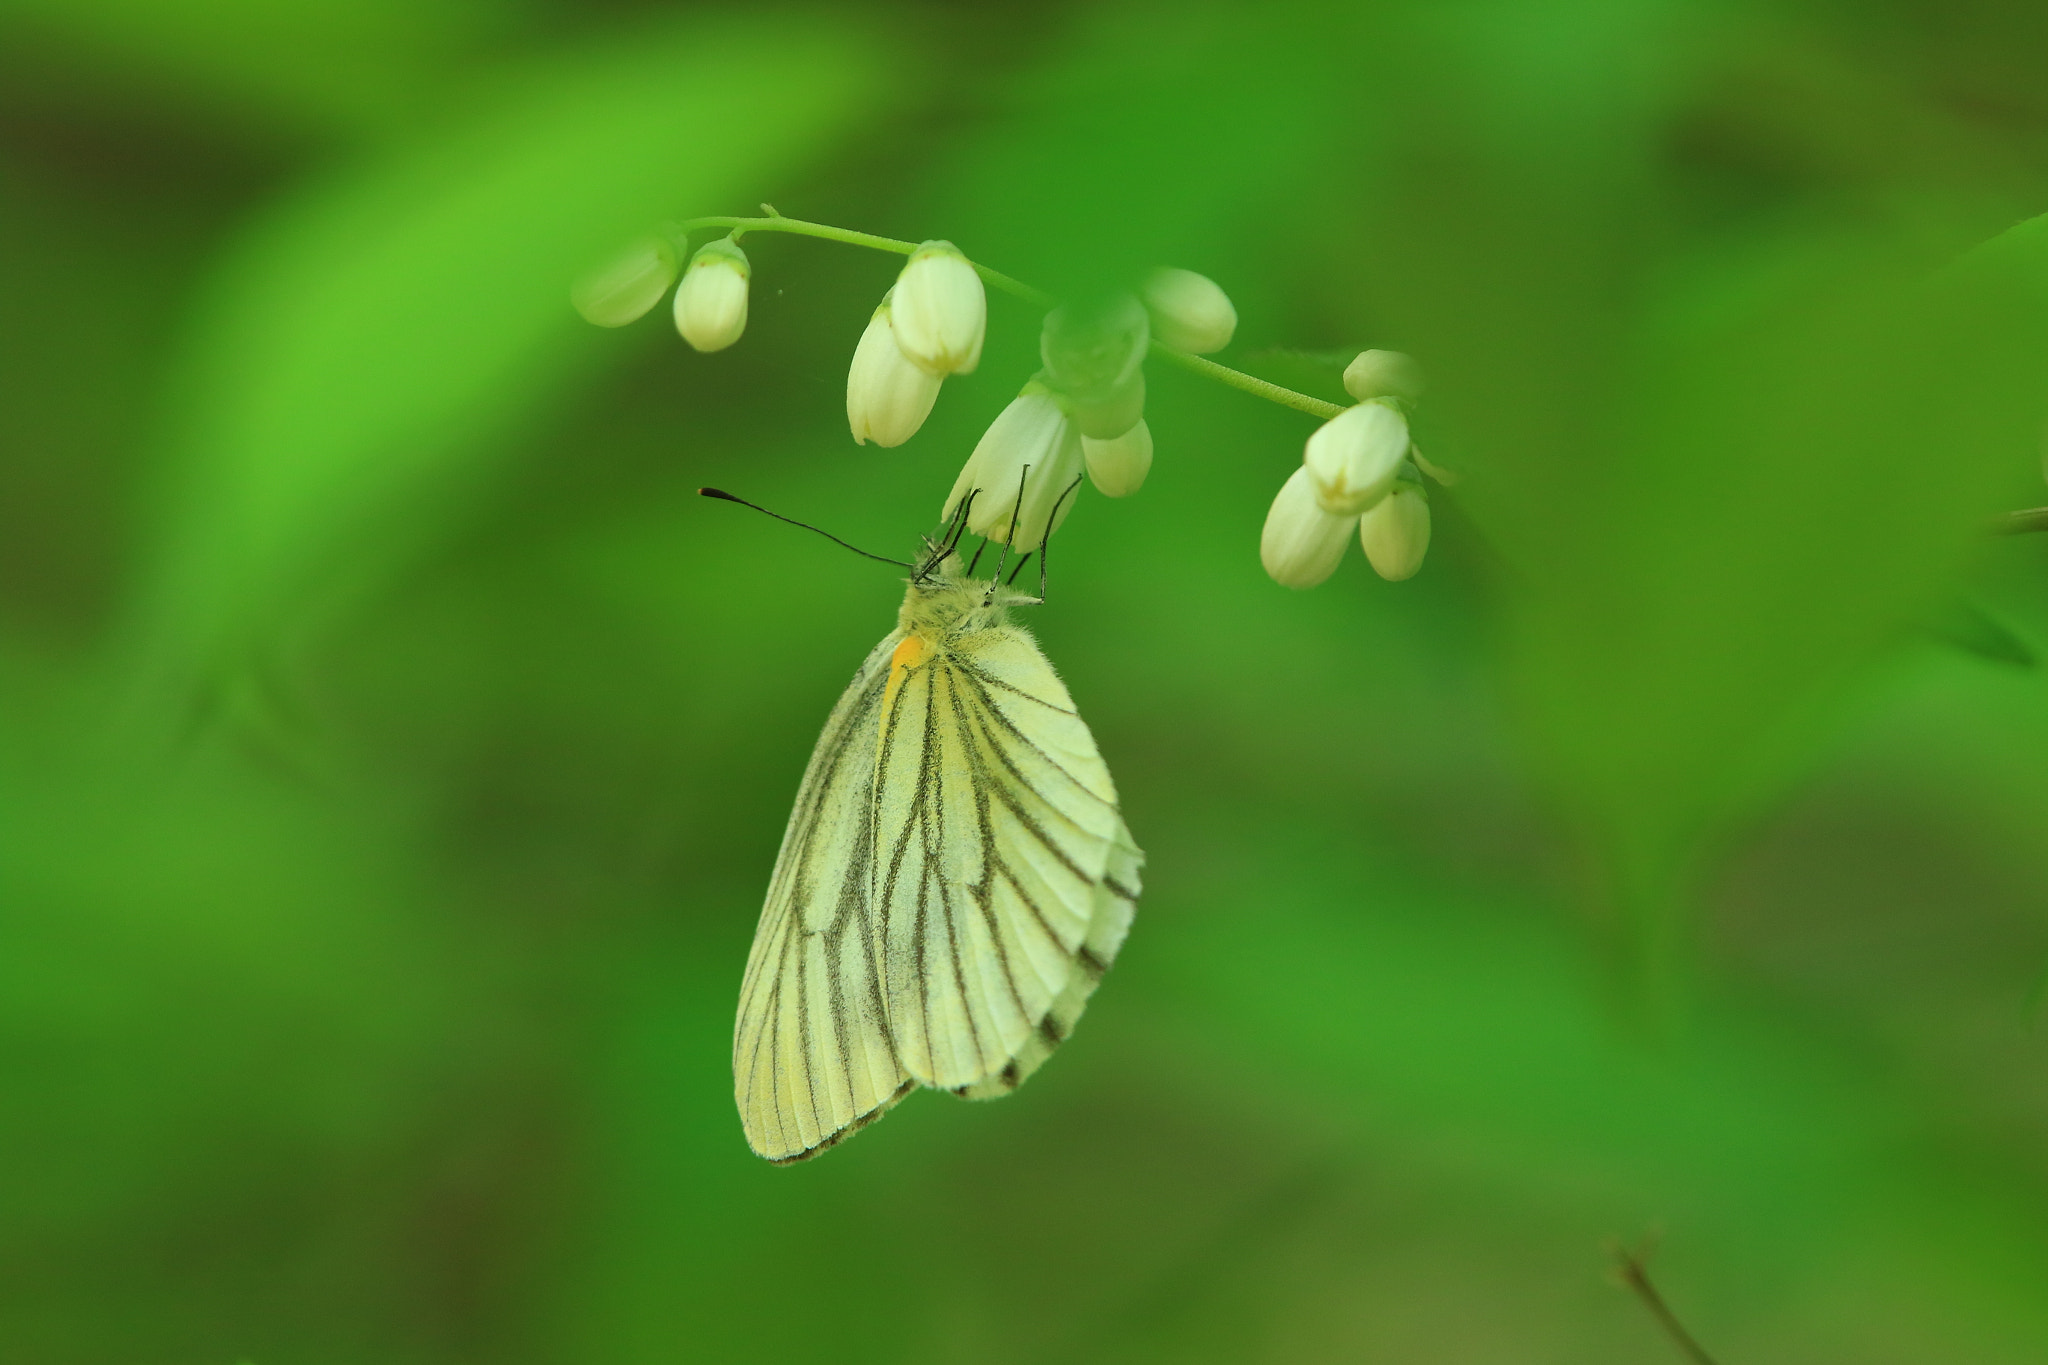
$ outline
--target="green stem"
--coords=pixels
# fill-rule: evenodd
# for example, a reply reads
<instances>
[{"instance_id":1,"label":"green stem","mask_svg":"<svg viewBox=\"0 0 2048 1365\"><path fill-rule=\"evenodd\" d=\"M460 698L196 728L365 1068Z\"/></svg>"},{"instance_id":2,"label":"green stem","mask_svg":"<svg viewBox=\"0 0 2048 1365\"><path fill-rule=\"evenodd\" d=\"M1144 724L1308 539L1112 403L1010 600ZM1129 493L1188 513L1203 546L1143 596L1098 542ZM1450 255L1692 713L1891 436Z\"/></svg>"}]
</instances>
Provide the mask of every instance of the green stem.
<instances>
[{"instance_id":1,"label":"green stem","mask_svg":"<svg viewBox=\"0 0 2048 1365\"><path fill-rule=\"evenodd\" d=\"M1151 344L1151 351L1186 369L1251 394L1325 420L1333 418L1346 410L1341 406L1311 397L1196 355L1175 349L1154 340Z\"/></svg>"},{"instance_id":2,"label":"green stem","mask_svg":"<svg viewBox=\"0 0 2048 1365\"><path fill-rule=\"evenodd\" d=\"M736 238L749 231L794 233L904 255L914 253L920 244L777 215L772 217L747 217L715 216L692 219L679 225L677 235L685 235L698 229L720 227L732 229ZM1052 297L1024 283L981 264L970 262L979 276L989 284L1044 309L1051 309L1057 303Z\"/></svg>"},{"instance_id":3,"label":"green stem","mask_svg":"<svg viewBox=\"0 0 2048 1365\"><path fill-rule=\"evenodd\" d=\"M726 228L737 238L748 232L782 232L813 237L903 255L914 253L920 244L774 214L760 217L709 216L690 219L675 226L672 232L681 239L702 228ZM1327 421L1345 409L1204 358L1152 342L1151 351L1191 371L1253 395ZM971 263L979 276L990 285L1048 311L1058 302L1043 291L979 263Z\"/></svg>"},{"instance_id":4,"label":"green stem","mask_svg":"<svg viewBox=\"0 0 2048 1365\"><path fill-rule=\"evenodd\" d=\"M2003 514L1991 523L1990 530L1995 534L2019 534L2048 531L2048 507L2021 510Z\"/></svg>"}]
</instances>

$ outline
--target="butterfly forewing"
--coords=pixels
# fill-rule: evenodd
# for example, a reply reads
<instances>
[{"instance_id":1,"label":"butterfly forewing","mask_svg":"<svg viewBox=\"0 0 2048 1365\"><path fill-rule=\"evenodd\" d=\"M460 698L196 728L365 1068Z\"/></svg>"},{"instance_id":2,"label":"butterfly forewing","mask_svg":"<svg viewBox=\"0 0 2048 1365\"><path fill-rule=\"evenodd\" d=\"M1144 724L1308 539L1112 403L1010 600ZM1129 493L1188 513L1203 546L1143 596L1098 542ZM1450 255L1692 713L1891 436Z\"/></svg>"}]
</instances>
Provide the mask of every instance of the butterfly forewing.
<instances>
[{"instance_id":1,"label":"butterfly forewing","mask_svg":"<svg viewBox=\"0 0 2048 1365\"><path fill-rule=\"evenodd\" d=\"M794 1160L821 1149L893 1104L911 1085L891 1040L874 952L871 911L875 765L883 699L898 633L884 640L863 665L828 720L805 775L780 852L742 985L734 1052L736 1098L748 1140L757 1153L774 1161Z\"/></svg>"}]
</instances>

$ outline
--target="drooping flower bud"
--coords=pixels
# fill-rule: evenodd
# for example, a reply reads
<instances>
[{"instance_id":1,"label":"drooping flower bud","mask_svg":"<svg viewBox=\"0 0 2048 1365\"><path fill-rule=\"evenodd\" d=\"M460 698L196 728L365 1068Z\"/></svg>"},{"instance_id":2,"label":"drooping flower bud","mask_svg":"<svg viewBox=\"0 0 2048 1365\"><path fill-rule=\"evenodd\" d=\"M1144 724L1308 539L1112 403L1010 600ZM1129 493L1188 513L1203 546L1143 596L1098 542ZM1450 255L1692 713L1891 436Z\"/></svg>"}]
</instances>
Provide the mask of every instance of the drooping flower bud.
<instances>
[{"instance_id":1,"label":"drooping flower bud","mask_svg":"<svg viewBox=\"0 0 2048 1365\"><path fill-rule=\"evenodd\" d=\"M1040 351L1047 381L1067 399L1069 409L1084 436L1102 440L1117 438L1130 431L1143 416L1146 389L1142 366L1150 338L1150 323L1145 310L1131 294L1120 294L1094 306L1063 305L1047 315L1041 330Z\"/></svg>"},{"instance_id":2,"label":"drooping flower bud","mask_svg":"<svg viewBox=\"0 0 2048 1365\"><path fill-rule=\"evenodd\" d=\"M1238 317L1227 295L1210 278L1188 270L1162 267L1151 272L1142 288L1144 306L1150 311L1154 336L1167 347L1203 355L1221 349L1231 341Z\"/></svg>"},{"instance_id":3,"label":"drooping flower bud","mask_svg":"<svg viewBox=\"0 0 2048 1365\"><path fill-rule=\"evenodd\" d=\"M747 323L750 263L738 244L729 238L710 240L693 255L676 294L674 314L678 332L698 352L712 352L728 348L740 338Z\"/></svg>"},{"instance_id":4,"label":"drooping flower bud","mask_svg":"<svg viewBox=\"0 0 2048 1365\"><path fill-rule=\"evenodd\" d=\"M892 324L891 296L885 296L859 341L848 375L847 408L850 427L857 444L872 440L881 447L897 447L916 433L931 411L943 379L924 370L904 355L896 340Z\"/></svg>"},{"instance_id":5,"label":"drooping flower bud","mask_svg":"<svg viewBox=\"0 0 2048 1365\"><path fill-rule=\"evenodd\" d=\"M893 290L893 323L896 341L905 355L928 372L938 376L971 372L979 363L986 326L986 300L982 281L967 258L948 241L923 242L910 257Z\"/></svg>"},{"instance_id":6,"label":"drooping flower bud","mask_svg":"<svg viewBox=\"0 0 2048 1365\"><path fill-rule=\"evenodd\" d=\"M1360 519L1361 544L1375 571L1384 579L1397 582L1412 577L1420 568L1428 547L1431 525L1428 501L1420 485L1403 481Z\"/></svg>"},{"instance_id":7,"label":"drooping flower bud","mask_svg":"<svg viewBox=\"0 0 2048 1365\"><path fill-rule=\"evenodd\" d=\"M1420 366L1410 355L1396 351L1375 349L1361 352L1344 370L1343 382L1347 391L1360 402L1382 397L1392 397L1411 401L1420 397L1424 389L1424 380Z\"/></svg>"},{"instance_id":8,"label":"drooping flower bud","mask_svg":"<svg viewBox=\"0 0 2048 1365\"><path fill-rule=\"evenodd\" d=\"M975 493L967 527L977 534L1027 550L1037 550L1071 510L1074 499L1067 491L1082 472L1083 460L1078 429L1044 385L1033 382L1000 414L978 443L951 491L941 518L950 518L963 498Z\"/></svg>"},{"instance_id":9,"label":"drooping flower bud","mask_svg":"<svg viewBox=\"0 0 2048 1365\"><path fill-rule=\"evenodd\" d=\"M1311 473L1306 467L1295 471L1274 500L1261 535L1261 560L1270 577L1285 587L1304 589L1319 585L1334 572L1350 540L1358 517L1333 514L1320 507Z\"/></svg>"},{"instance_id":10,"label":"drooping flower bud","mask_svg":"<svg viewBox=\"0 0 2048 1365\"><path fill-rule=\"evenodd\" d=\"M1339 515L1357 516L1382 498L1392 484L1407 453L1409 441L1407 423L1400 413L1383 403L1367 402L1345 410L1308 437L1304 459L1319 503L1325 511Z\"/></svg>"},{"instance_id":11,"label":"drooping flower bud","mask_svg":"<svg viewBox=\"0 0 2048 1365\"><path fill-rule=\"evenodd\" d=\"M1140 420L1121 436L1107 439L1092 438L1083 431L1081 444L1089 479L1099 491L1110 497L1123 497L1136 492L1143 484L1151 466L1154 452L1153 439L1146 423Z\"/></svg>"},{"instance_id":12,"label":"drooping flower bud","mask_svg":"<svg viewBox=\"0 0 2048 1365\"><path fill-rule=\"evenodd\" d=\"M651 236L637 239L608 263L579 280L571 290L571 303L586 320L601 327L621 327L641 318L657 304L677 275L677 259L674 247L665 239Z\"/></svg>"}]
</instances>

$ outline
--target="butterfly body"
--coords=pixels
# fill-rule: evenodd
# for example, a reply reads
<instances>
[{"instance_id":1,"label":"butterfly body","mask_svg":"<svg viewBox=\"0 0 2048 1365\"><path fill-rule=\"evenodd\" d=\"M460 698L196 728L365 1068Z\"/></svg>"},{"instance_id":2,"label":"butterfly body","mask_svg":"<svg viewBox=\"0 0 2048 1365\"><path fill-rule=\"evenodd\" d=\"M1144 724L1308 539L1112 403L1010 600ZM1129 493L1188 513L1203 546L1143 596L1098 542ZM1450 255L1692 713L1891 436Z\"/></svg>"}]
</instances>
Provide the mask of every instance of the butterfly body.
<instances>
[{"instance_id":1,"label":"butterfly body","mask_svg":"<svg viewBox=\"0 0 2048 1365\"><path fill-rule=\"evenodd\" d=\"M812 1156L875 1118L920 1084L982 1099L1013 1090L1064 1040L1122 943L1134 909L1142 858L1123 823L1111 778L1065 688L1027 631L1010 620L1009 607L1037 600L965 574L952 558L914 575L895 630L871 652L827 722L793 809L743 983L735 1040L736 1098L751 1146L780 1163Z\"/></svg>"}]
</instances>

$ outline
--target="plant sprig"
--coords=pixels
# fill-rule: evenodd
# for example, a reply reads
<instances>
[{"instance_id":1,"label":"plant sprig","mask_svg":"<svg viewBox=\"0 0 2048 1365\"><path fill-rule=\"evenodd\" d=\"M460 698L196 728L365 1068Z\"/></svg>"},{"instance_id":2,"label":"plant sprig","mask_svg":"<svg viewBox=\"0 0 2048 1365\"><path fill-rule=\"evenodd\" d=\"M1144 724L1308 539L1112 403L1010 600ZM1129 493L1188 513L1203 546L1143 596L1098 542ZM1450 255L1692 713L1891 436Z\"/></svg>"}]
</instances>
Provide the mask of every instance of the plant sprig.
<instances>
[{"instance_id":1,"label":"plant sprig","mask_svg":"<svg viewBox=\"0 0 2048 1365\"><path fill-rule=\"evenodd\" d=\"M672 230L680 250L689 234L708 229L727 229L736 239L749 232L779 232L810 237L907 256L919 249L916 243L807 220L788 217L763 204L764 216L713 215L693 218L674 225ZM1324 420L1337 416L1344 408L1204 358L1166 345L1154 339L1150 351L1191 372L1252 395ZM1058 305L1058 299L1046 292L970 258L975 272L988 284L1047 312Z\"/></svg>"}]
</instances>

